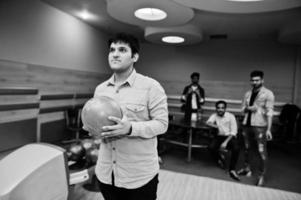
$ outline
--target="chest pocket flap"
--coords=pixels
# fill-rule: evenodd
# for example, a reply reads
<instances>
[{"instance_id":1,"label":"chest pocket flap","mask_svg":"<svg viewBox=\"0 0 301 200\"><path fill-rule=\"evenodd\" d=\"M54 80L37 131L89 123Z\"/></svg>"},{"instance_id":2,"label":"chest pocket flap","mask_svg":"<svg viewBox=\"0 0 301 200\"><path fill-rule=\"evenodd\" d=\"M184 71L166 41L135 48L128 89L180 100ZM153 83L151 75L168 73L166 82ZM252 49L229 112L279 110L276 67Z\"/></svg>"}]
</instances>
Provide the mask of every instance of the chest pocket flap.
<instances>
[{"instance_id":1,"label":"chest pocket flap","mask_svg":"<svg viewBox=\"0 0 301 200\"><path fill-rule=\"evenodd\" d=\"M127 106L126 104L126 108L131 111L137 113L135 112L140 112L144 110L145 110L145 106L143 105L132 104L128 104Z\"/></svg>"}]
</instances>

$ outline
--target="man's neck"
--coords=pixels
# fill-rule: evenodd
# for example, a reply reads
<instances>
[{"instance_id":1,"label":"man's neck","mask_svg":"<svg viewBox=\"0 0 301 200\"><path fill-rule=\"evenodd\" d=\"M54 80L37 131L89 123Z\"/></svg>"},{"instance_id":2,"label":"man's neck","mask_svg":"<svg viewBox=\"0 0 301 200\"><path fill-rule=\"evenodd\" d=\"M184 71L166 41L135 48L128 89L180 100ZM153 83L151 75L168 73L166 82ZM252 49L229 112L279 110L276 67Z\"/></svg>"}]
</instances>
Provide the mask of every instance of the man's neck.
<instances>
[{"instance_id":1,"label":"man's neck","mask_svg":"<svg viewBox=\"0 0 301 200\"><path fill-rule=\"evenodd\" d=\"M128 70L121 72L115 72L114 75L114 80L117 85L120 85L124 83L131 74L133 72L134 68L132 67L131 66Z\"/></svg>"},{"instance_id":2,"label":"man's neck","mask_svg":"<svg viewBox=\"0 0 301 200\"><path fill-rule=\"evenodd\" d=\"M225 113L222 115L217 114L217 116L221 117L222 119L225 115Z\"/></svg>"}]
</instances>

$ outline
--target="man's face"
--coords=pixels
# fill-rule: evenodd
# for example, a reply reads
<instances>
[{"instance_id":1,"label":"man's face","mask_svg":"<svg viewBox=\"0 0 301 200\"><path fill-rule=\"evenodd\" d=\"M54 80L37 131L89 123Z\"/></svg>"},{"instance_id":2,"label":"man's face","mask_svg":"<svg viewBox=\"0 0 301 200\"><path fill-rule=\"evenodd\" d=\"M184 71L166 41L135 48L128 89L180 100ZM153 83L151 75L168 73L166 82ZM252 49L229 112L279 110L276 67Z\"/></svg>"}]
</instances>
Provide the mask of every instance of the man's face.
<instances>
[{"instance_id":1,"label":"man's face","mask_svg":"<svg viewBox=\"0 0 301 200\"><path fill-rule=\"evenodd\" d=\"M221 103L217 105L216 108L216 112L219 116L223 116L226 110L226 108L224 104L222 103Z\"/></svg>"},{"instance_id":2,"label":"man's face","mask_svg":"<svg viewBox=\"0 0 301 200\"><path fill-rule=\"evenodd\" d=\"M199 80L200 79L196 76L194 76L191 78L191 82L194 84L198 84Z\"/></svg>"},{"instance_id":3,"label":"man's face","mask_svg":"<svg viewBox=\"0 0 301 200\"><path fill-rule=\"evenodd\" d=\"M261 87L262 86L264 81L263 78L262 78L259 76L254 76L256 77L251 77L250 81L251 83L251 87L252 85L253 89L257 89Z\"/></svg>"},{"instance_id":4,"label":"man's face","mask_svg":"<svg viewBox=\"0 0 301 200\"><path fill-rule=\"evenodd\" d=\"M127 43L119 42L115 43L111 43L110 48L108 58L109 64L111 68L114 72L123 72L129 69L129 68L134 65L132 64L138 60L138 54L136 54L132 55L132 51L130 47Z\"/></svg>"}]
</instances>

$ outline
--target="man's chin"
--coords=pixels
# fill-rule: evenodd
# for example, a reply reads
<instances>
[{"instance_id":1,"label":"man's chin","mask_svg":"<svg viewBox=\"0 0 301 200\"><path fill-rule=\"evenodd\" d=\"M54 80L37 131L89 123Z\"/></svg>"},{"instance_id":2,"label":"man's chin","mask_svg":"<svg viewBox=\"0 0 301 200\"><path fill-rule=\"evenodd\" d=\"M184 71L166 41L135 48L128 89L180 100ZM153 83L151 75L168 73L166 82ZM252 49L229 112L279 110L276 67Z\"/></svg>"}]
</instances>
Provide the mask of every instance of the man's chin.
<instances>
[{"instance_id":1,"label":"man's chin","mask_svg":"<svg viewBox=\"0 0 301 200\"><path fill-rule=\"evenodd\" d=\"M120 66L113 66L115 65L111 66L111 70L118 72L123 70L121 68Z\"/></svg>"},{"instance_id":2,"label":"man's chin","mask_svg":"<svg viewBox=\"0 0 301 200\"><path fill-rule=\"evenodd\" d=\"M263 86L261 85L260 85L253 86L253 90L254 88L255 90L261 88Z\"/></svg>"}]
</instances>

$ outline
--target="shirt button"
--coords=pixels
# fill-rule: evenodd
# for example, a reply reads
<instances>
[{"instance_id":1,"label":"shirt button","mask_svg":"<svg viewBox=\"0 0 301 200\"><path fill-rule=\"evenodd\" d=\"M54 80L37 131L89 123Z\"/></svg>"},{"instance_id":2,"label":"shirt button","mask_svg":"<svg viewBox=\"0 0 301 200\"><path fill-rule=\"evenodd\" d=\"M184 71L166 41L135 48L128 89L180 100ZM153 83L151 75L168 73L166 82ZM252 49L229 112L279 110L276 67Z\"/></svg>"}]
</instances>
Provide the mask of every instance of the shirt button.
<instances>
[{"instance_id":1,"label":"shirt button","mask_svg":"<svg viewBox=\"0 0 301 200\"><path fill-rule=\"evenodd\" d=\"M116 148L114 147L111 149L116 150Z\"/></svg>"},{"instance_id":2,"label":"shirt button","mask_svg":"<svg viewBox=\"0 0 301 200\"><path fill-rule=\"evenodd\" d=\"M116 161L113 161L113 164L116 164Z\"/></svg>"},{"instance_id":3,"label":"shirt button","mask_svg":"<svg viewBox=\"0 0 301 200\"><path fill-rule=\"evenodd\" d=\"M116 90L116 93L119 93L119 90Z\"/></svg>"}]
</instances>

